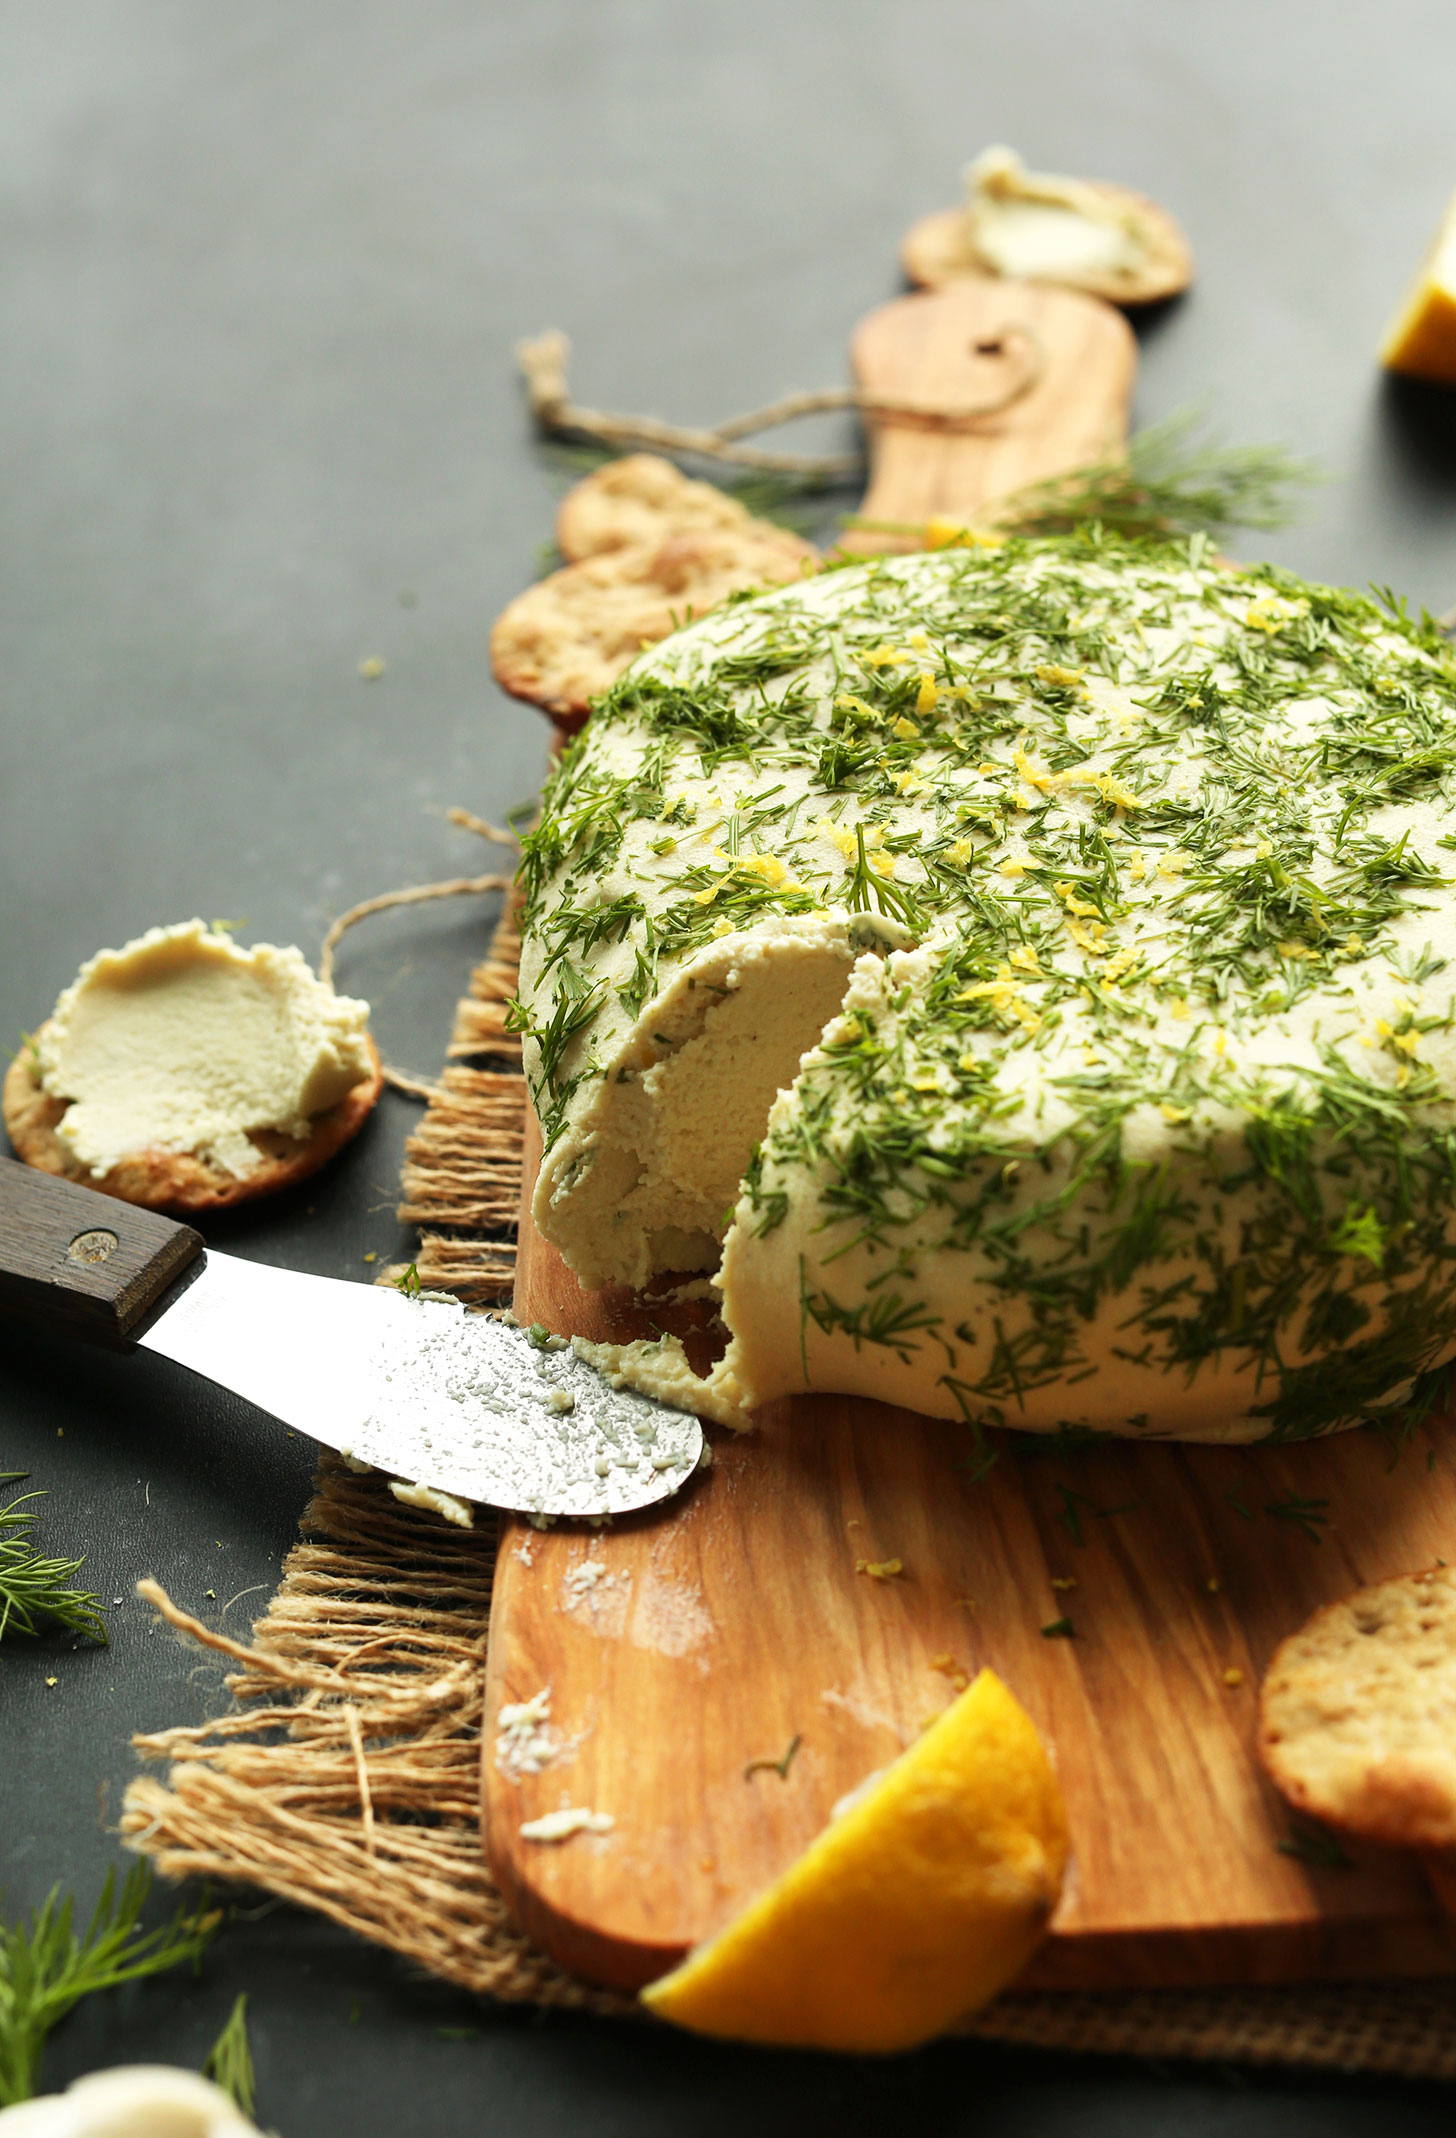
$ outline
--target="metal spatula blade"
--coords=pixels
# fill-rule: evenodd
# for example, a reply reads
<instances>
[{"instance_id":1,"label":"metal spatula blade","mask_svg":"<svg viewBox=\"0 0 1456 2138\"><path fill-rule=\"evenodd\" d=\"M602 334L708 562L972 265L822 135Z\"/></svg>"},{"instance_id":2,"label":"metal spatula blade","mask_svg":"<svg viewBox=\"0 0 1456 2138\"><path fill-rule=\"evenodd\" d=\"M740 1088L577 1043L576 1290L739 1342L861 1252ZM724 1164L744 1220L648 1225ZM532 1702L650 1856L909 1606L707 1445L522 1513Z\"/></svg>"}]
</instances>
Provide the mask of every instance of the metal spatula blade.
<instances>
[{"instance_id":1,"label":"metal spatula blade","mask_svg":"<svg viewBox=\"0 0 1456 2138\"><path fill-rule=\"evenodd\" d=\"M628 1512L666 1499L692 1474L704 1451L698 1418L633 1391L616 1389L557 1337L539 1342L505 1322L467 1313L458 1303L279 1269L213 1251L189 1227L7 1160L0 1160L0 1307L63 1333L158 1353L228 1389L312 1438L405 1482L529 1514L598 1517Z\"/></svg>"},{"instance_id":2,"label":"metal spatula blade","mask_svg":"<svg viewBox=\"0 0 1456 2138\"><path fill-rule=\"evenodd\" d=\"M527 1513L590 1516L624 1513L670 1496L695 1468L703 1450L699 1420L630 1390L617 1390L558 1337L537 1346L526 1333L498 1320L467 1314L460 1303L290 1272L213 1251L200 1274L137 1342L205 1376L348 1457L460 1497Z\"/></svg>"}]
</instances>

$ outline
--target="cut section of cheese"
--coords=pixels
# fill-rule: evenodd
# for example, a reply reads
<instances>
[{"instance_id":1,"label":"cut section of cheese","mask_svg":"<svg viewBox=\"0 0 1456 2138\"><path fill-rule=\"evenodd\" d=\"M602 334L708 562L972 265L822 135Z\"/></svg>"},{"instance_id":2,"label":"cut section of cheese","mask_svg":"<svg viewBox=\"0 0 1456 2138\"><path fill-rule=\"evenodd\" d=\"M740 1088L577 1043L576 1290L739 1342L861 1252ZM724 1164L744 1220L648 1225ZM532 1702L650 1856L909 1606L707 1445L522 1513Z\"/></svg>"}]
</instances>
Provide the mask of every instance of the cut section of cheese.
<instances>
[{"instance_id":1,"label":"cut section of cheese","mask_svg":"<svg viewBox=\"0 0 1456 2138\"><path fill-rule=\"evenodd\" d=\"M574 976L560 1001L569 1019L591 1010L601 1074L586 1079L586 1105L576 1108L575 1133L556 1138L545 1153L537 1193L539 1221L587 1286L613 1281L641 1287L656 1270L715 1269L725 1222L777 1092L790 1083L846 992L855 938L846 915L764 915L751 933L729 928L686 956L634 1017L641 954L626 941L600 959L592 993L581 997ZM523 983L550 989L553 972L532 940L522 961ZM539 1065L546 1057L540 1039L533 1050Z\"/></svg>"},{"instance_id":2,"label":"cut section of cheese","mask_svg":"<svg viewBox=\"0 0 1456 2138\"><path fill-rule=\"evenodd\" d=\"M1452 197L1440 230L1411 292L1388 333L1380 353L1382 363L1389 369L1444 384L1456 384L1456 194Z\"/></svg>"},{"instance_id":3,"label":"cut section of cheese","mask_svg":"<svg viewBox=\"0 0 1456 2138\"><path fill-rule=\"evenodd\" d=\"M714 1386L720 1413L801 1389L859 1394L980 1425L1202 1439L1307 1436L1401 1405L1456 1341L1456 666L1443 640L1358 595L1213 563L1202 541L1160 546L1081 538L875 561L732 609L674 637L633 666L560 765L523 862L526 949L518 1014L546 1151L534 1217L589 1286L718 1263L731 1344Z\"/></svg>"}]
</instances>

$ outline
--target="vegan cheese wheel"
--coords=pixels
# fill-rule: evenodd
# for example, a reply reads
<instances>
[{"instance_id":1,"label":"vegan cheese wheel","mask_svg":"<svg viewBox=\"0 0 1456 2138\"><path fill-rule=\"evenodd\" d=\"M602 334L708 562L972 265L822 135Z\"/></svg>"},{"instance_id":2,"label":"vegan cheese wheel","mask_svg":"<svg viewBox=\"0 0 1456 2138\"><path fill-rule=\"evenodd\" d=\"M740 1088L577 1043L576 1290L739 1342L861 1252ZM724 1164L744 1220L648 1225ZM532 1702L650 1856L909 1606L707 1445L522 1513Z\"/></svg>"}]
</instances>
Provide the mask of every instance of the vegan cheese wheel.
<instances>
[{"instance_id":1,"label":"vegan cheese wheel","mask_svg":"<svg viewBox=\"0 0 1456 2138\"><path fill-rule=\"evenodd\" d=\"M1092 535L875 560L725 609L652 649L614 687L555 773L524 858L525 943L519 1016L545 1151L533 1214L584 1283L641 1285L657 1270L717 1270L732 1341L717 1378L746 1409L794 1390L846 1391L973 1423L1197 1439L1302 1438L1408 1403L1417 1380L1456 1348L1456 811L1456 667L1440 635L1357 594L1217 564L1203 541L1128 544Z\"/></svg>"}]
</instances>

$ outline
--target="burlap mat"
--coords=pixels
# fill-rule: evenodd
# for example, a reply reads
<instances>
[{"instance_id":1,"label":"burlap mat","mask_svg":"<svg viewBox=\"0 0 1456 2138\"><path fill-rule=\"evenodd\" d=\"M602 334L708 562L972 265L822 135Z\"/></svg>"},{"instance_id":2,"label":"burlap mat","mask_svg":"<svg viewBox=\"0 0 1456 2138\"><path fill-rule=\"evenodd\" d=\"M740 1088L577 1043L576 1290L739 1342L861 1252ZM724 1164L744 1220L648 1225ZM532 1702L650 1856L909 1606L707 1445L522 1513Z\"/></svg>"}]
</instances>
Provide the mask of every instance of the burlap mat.
<instances>
[{"instance_id":1,"label":"burlap mat","mask_svg":"<svg viewBox=\"0 0 1456 2138\"><path fill-rule=\"evenodd\" d=\"M591 1988L568 1976L513 1928L482 1856L478 1828L482 1684L495 1539L488 1522L471 1533L398 1506L382 1483L327 1460L277 1593L245 1646L180 1613L153 1584L146 1591L175 1626L239 1666L226 1682L234 1705L214 1722L136 1738L142 1759L167 1767L166 1784L146 1775L127 1790L120 1830L167 1875L248 1884L318 1911L460 1986L496 1998L628 2017L641 2012L632 1999ZM1350 2069L1415 2077L1456 2077L1456 1982L1272 1988L1005 1995L962 2030L983 2040L1077 2051ZM505 1030L505 1005L515 988L518 943L507 919L458 1008L446 1072L407 1151L400 1216L421 1227L420 1280L482 1306L510 1296L525 1096L517 1044Z\"/></svg>"}]
</instances>

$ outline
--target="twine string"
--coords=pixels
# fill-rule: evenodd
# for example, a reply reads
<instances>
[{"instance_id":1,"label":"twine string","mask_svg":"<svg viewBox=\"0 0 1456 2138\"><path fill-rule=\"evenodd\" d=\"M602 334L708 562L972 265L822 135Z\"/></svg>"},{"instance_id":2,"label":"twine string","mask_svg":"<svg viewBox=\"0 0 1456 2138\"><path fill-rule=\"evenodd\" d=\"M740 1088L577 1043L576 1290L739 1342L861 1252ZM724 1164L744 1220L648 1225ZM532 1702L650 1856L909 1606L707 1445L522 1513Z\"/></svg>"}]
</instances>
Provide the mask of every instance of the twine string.
<instances>
[{"instance_id":1,"label":"twine string","mask_svg":"<svg viewBox=\"0 0 1456 2138\"><path fill-rule=\"evenodd\" d=\"M493 873L474 877L462 877L431 884L400 888L359 902L334 920L323 939L318 966L319 977L327 986L332 984L336 948L346 933L367 918L387 910L441 898L484 895L511 890L511 877ZM382 1080L399 1093L429 1101L439 1096L439 1084L387 1063L381 1063ZM451 808L447 813L449 821L494 843L520 847L517 835L497 828L463 808Z\"/></svg>"},{"instance_id":2,"label":"twine string","mask_svg":"<svg viewBox=\"0 0 1456 2138\"><path fill-rule=\"evenodd\" d=\"M977 343L977 353L1007 358L1011 368L1005 384L983 399L949 408L868 393L858 388L831 388L795 393L709 428L677 425L649 416L632 416L596 410L571 402L567 373L570 344L567 335L554 328L517 344L516 353L535 421L548 434L585 437L615 450L650 448L771 472L832 481L857 474L863 466L863 453L817 456L749 446L739 441L761 431L810 415L848 409L881 422L945 432L973 431L988 418L999 415L1033 391L1045 374L1046 354L1041 338L1026 323L1010 321Z\"/></svg>"},{"instance_id":3,"label":"twine string","mask_svg":"<svg viewBox=\"0 0 1456 2138\"><path fill-rule=\"evenodd\" d=\"M369 1858L375 1857L375 1824L373 1802L365 1756L362 1730L357 1707L350 1702L343 1710L345 1725L354 1759L359 1789L364 1847Z\"/></svg>"}]
</instances>

